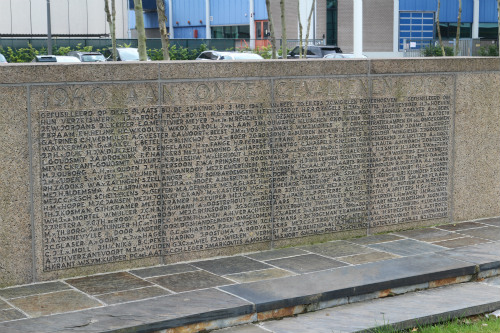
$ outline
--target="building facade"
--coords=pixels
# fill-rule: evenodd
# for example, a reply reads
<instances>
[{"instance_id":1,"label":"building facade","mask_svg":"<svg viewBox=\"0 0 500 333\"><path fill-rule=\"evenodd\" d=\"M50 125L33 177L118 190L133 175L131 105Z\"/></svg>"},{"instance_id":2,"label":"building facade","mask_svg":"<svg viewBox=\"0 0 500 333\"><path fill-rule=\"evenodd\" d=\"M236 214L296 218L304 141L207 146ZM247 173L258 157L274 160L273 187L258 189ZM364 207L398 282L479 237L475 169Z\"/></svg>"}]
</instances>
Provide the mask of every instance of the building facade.
<instances>
[{"instance_id":1,"label":"building facade","mask_svg":"<svg viewBox=\"0 0 500 333\"><path fill-rule=\"evenodd\" d=\"M269 30L269 19L264 0L164 0L170 37L174 39L237 39L250 47L268 44ZM438 0L363 0L363 52L398 53L412 47L421 47L437 37L437 10ZM290 41L299 39L299 14L303 29L302 38L306 36L307 20L312 8L313 12L308 39L331 45L338 45L346 52L353 52L353 0L316 0L313 8L313 0L287 1L285 3L285 14L287 37ZM110 35L104 11L104 0L50 0L51 7L52 35L69 37L98 37ZM47 0L0 0L0 37L42 37L47 34ZM497 0L462 0L461 38L498 38ZM116 0L117 20L117 39L135 38L135 18L133 0ZM440 17L440 29L444 39L454 39L457 28L458 4L457 0L441 0ZM148 38L159 38L156 0L143 0L145 24ZM271 10L276 38L282 39L280 0L271 0Z\"/></svg>"},{"instance_id":2,"label":"building facade","mask_svg":"<svg viewBox=\"0 0 500 333\"><path fill-rule=\"evenodd\" d=\"M109 35L109 27L106 20L103 0L50 0L51 32L54 36L69 37L101 37ZM0 37L45 37L47 34L47 0L0 0ZM129 38L129 26L128 17L129 9L127 0L116 0L116 28L117 38Z\"/></svg>"}]
</instances>

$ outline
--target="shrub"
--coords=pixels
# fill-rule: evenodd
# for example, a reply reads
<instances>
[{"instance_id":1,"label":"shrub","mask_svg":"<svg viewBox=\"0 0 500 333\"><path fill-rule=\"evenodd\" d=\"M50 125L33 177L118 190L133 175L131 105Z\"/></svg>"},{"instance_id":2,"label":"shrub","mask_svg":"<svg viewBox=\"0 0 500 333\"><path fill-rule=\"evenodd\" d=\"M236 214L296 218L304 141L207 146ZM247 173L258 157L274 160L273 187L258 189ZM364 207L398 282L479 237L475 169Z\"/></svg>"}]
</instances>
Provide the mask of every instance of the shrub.
<instances>
[{"instance_id":1,"label":"shrub","mask_svg":"<svg viewBox=\"0 0 500 333\"><path fill-rule=\"evenodd\" d=\"M438 45L436 46L429 46L422 50L422 52L425 57L429 57L442 56L442 51L441 47ZM454 52L453 47L449 46L445 46L444 48L446 57L447 56L453 56Z\"/></svg>"},{"instance_id":2,"label":"shrub","mask_svg":"<svg viewBox=\"0 0 500 333\"><path fill-rule=\"evenodd\" d=\"M495 45L490 45L487 47L481 47L479 51L479 55L482 56L499 56L499 51L497 46Z\"/></svg>"}]
</instances>

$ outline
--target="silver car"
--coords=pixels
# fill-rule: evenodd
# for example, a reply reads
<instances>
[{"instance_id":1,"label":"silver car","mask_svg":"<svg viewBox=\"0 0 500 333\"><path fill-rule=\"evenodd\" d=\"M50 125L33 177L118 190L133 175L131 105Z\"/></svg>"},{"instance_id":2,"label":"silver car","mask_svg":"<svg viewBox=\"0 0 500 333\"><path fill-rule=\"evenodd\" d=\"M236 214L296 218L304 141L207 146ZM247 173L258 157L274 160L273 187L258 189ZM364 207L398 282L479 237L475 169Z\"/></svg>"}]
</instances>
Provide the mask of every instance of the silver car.
<instances>
[{"instance_id":1,"label":"silver car","mask_svg":"<svg viewBox=\"0 0 500 333\"><path fill-rule=\"evenodd\" d=\"M4 57L1 53L0 56L0 64L5 63L7 63L7 61L5 57L5 55Z\"/></svg>"},{"instance_id":2,"label":"silver car","mask_svg":"<svg viewBox=\"0 0 500 333\"><path fill-rule=\"evenodd\" d=\"M364 55L363 55L360 57L355 57L355 55L354 54L346 53L329 53L331 54L327 54L322 58L331 59L344 59L355 58L359 59L364 58L368 58Z\"/></svg>"}]
</instances>

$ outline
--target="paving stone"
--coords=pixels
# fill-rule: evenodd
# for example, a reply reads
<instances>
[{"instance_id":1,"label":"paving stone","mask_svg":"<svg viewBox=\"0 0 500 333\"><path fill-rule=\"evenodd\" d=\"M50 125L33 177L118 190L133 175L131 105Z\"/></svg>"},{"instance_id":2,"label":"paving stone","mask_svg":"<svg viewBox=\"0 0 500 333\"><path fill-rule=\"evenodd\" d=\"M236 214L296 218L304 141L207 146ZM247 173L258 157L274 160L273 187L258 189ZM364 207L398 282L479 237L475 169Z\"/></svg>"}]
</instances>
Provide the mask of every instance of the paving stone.
<instances>
[{"instance_id":1,"label":"paving stone","mask_svg":"<svg viewBox=\"0 0 500 333\"><path fill-rule=\"evenodd\" d=\"M468 229L471 229L485 226L484 224L476 222L463 222L461 223L457 223L442 225L438 226L437 228L446 230L451 231L456 231Z\"/></svg>"},{"instance_id":2,"label":"paving stone","mask_svg":"<svg viewBox=\"0 0 500 333\"><path fill-rule=\"evenodd\" d=\"M328 258L314 254L310 254L306 255L298 256L293 257L273 260L266 262L274 266L294 272L299 274L306 273L340 267L347 265L347 264Z\"/></svg>"},{"instance_id":3,"label":"paving stone","mask_svg":"<svg viewBox=\"0 0 500 333\"><path fill-rule=\"evenodd\" d=\"M176 327L223 318L232 318L251 314L253 310L253 305L239 298L218 290L207 289L198 291L170 295L147 300L64 314L10 322L0 323L0 332L38 333L51 332L65 333L70 332L98 333L102 332L130 332L132 326L136 332L147 332Z\"/></svg>"},{"instance_id":4,"label":"paving stone","mask_svg":"<svg viewBox=\"0 0 500 333\"><path fill-rule=\"evenodd\" d=\"M155 267L133 270L129 272L142 278L146 278L156 276L181 273L198 270L198 268L188 264L174 264L170 265L160 266Z\"/></svg>"},{"instance_id":5,"label":"paving stone","mask_svg":"<svg viewBox=\"0 0 500 333\"><path fill-rule=\"evenodd\" d=\"M427 228L423 229L420 229L397 232L396 234L410 238L427 242L434 242L447 240L457 238L462 236L455 233L447 231L437 229L433 228Z\"/></svg>"},{"instance_id":6,"label":"paving stone","mask_svg":"<svg viewBox=\"0 0 500 333\"><path fill-rule=\"evenodd\" d=\"M345 241L332 241L334 242L329 242L307 246L299 247L302 249L311 252L331 257L341 257L351 255L373 252L374 251L362 245L353 244L349 242Z\"/></svg>"},{"instance_id":7,"label":"paving stone","mask_svg":"<svg viewBox=\"0 0 500 333\"><path fill-rule=\"evenodd\" d=\"M377 250L389 252L401 256L408 256L439 251L446 250L446 248L434 245L411 239L404 239L396 241L383 243L368 245L370 247Z\"/></svg>"},{"instance_id":8,"label":"paving stone","mask_svg":"<svg viewBox=\"0 0 500 333\"><path fill-rule=\"evenodd\" d=\"M13 299L10 301L14 306L23 311L32 317L44 316L51 314L60 313L85 309L102 306L102 304L82 293L74 290L67 290L46 294L36 295Z\"/></svg>"},{"instance_id":9,"label":"paving stone","mask_svg":"<svg viewBox=\"0 0 500 333\"><path fill-rule=\"evenodd\" d=\"M233 256L235 257L230 257L218 259L201 261L190 263L194 266L205 270L215 274L221 275L225 275L244 272L249 271L271 268L270 266L255 260L241 256Z\"/></svg>"},{"instance_id":10,"label":"paving stone","mask_svg":"<svg viewBox=\"0 0 500 333\"><path fill-rule=\"evenodd\" d=\"M271 331L262 328L257 325L251 324L247 324L249 325L244 325L231 327L214 331L212 332L215 333L268 333Z\"/></svg>"},{"instance_id":11,"label":"paving stone","mask_svg":"<svg viewBox=\"0 0 500 333\"><path fill-rule=\"evenodd\" d=\"M255 303L258 312L298 305L319 302L343 297L367 294L372 292L433 281L453 277L474 274L475 265L432 253L423 255L419 255L354 266L341 267L336 269L295 276L263 281L224 286L220 288L249 301Z\"/></svg>"},{"instance_id":12,"label":"paving stone","mask_svg":"<svg viewBox=\"0 0 500 333\"><path fill-rule=\"evenodd\" d=\"M486 219L478 221L479 222L489 225L496 226L500 226L500 218L493 218L489 219Z\"/></svg>"},{"instance_id":13,"label":"paving stone","mask_svg":"<svg viewBox=\"0 0 500 333\"><path fill-rule=\"evenodd\" d=\"M471 263L475 265L479 265L481 271L500 268L500 244L495 242L496 243L488 243L471 246L444 251L439 253L439 255L448 257Z\"/></svg>"},{"instance_id":14,"label":"paving stone","mask_svg":"<svg viewBox=\"0 0 500 333\"><path fill-rule=\"evenodd\" d=\"M71 287L66 284L62 282L56 281L57 282L52 282L35 284L18 287L8 288L4 289L0 289L0 296L6 299L10 299L20 297L53 292L71 289Z\"/></svg>"},{"instance_id":15,"label":"paving stone","mask_svg":"<svg viewBox=\"0 0 500 333\"><path fill-rule=\"evenodd\" d=\"M256 260L264 261L294 256L298 255L307 254L307 252L299 249L297 248L283 248L285 249L281 249L266 251L261 252L247 255L246 256Z\"/></svg>"},{"instance_id":16,"label":"paving stone","mask_svg":"<svg viewBox=\"0 0 500 333\"><path fill-rule=\"evenodd\" d=\"M455 248L467 246L480 244L485 243L490 241L479 238L471 237L464 237L462 238L432 243L435 245L442 246L448 248Z\"/></svg>"},{"instance_id":17,"label":"paving stone","mask_svg":"<svg viewBox=\"0 0 500 333\"><path fill-rule=\"evenodd\" d=\"M95 297L101 301L107 304L114 304L140 300L150 298L172 294L170 292L164 289L155 286L153 287L148 287L139 289L129 290L113 293L100 295Z\"/></svg>"},{"instance_id":18,"label":"paving stone","mask_svg":"<svg viewBox=\"0 0 500 333\"><path fill-rule=\"evenodd\" d=\"M101 275L97 275L74 279L65 280L67 283L84 292L93 295L103 294L126 290L150 286L151 284L126 272L121 272L117 273L113 273Z\"/></svg>"},{"instance_id":19,"label":"paving stone","mask_svg":"<svg viewBox=\"0 0 500 333\"><path fill-rule=\"evenodd\" d=\"M11 308L11 306L7 303L2 300L0 300L0 310Z\"/></svg>"},{"instance_id":20,"label":"paving stone","mask_svg":"<svg viewBox=\"0 0 500 333\"><path fill-rule=\"evenodd\" d=\"M256 281L265 280L283 277L293 275L291 272L280 269L274 268L270 268L272 269L267 269L255 271L245 272L228 275L224 276L240 283L252 282Z\"/></svg>"},{"instance_id":21,"label":"paving stone","mask_svg":"<svg viewBox=\"0 0 500 333\"><path fill-rule=\"evenodd\" d=\"M205 271L195 271L183 273L163 276L151 278L148 280L175 292L181 292L199 289L209 288L223 285L234 284L234 282L232 281Z\"/></svg>"},{"instance_id":22,"label":"paving stone","mask_svg":"<svg viewBox=\"0 0 500 333\"><path fill-rule=\"evenodd\" d=\"M397 258L400 256L384 252L371 252L369 253L356 255L345 257L336 258L337 260L351 264L355 265L360 264L385 260Z\"/></svg>"},{"instance_id":23,"label":"paving stone","mask_svg":"<svg viewBox=\"0 0 500 333\"><path fill-rule=\"evenodd\" d=\"M15 309L2 309L4 310L0 310L0 322L4 322L6 321L22 319L23 318L27 318L23 313Z\"/></svg>"},{"instance_id":24,"label":"paving stone","mask_svg":"<svg viewBox=\"0 0 500 333\"><path fill-rule=\"evenodd\" d=\"M488 226L488 227L473 229L463 230L459 232L462 234L467 235L475 237L487 239L489 240L500 241L500 228L498 227L492 226Z\"/></svg>"},{"instance_id":25,"label":"paving stone","mask_svg":"<svg viewBox=\"0 0 500 333\"><path fill-rule=\"evenodd\" d=\"M366 245L380 243L398 240L404 239L402 237L394 235L395 234L381 234L379 235L375 235L354 239L349 239L348 242L349 242L361 245Z\"/></svg>"},{"instance_id":26,"label":"paving stone","mask_svg":"<svg viewBox=\"0 0 500 333\"><path fill-rule=\"evenodd\" d=\"M410 328L420 325L436 322L443 319L482 313L490 311L500 306L500 293L495 292L494 287L473 283L458 285L433 289L415 293L411 293L399 296L345 305L275 321L264 322L261 326L275 333L298 333L309 332L322 333L355 332L372 329L385 325L395 325L399 328Z\"/></svg>"}]
</instances>

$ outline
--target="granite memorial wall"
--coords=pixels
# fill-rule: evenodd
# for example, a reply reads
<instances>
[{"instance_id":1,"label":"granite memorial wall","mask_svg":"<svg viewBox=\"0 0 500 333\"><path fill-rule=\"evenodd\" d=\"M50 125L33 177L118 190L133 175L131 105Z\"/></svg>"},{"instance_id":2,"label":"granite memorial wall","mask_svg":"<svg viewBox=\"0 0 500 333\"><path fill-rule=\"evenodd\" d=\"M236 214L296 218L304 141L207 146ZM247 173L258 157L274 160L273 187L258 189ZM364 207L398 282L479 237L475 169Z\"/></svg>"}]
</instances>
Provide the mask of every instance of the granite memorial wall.
<instances>
[{"instance_id":1,"label":"granite memorial wall","mask_svg":"<svg viewBox=\"0 0 500 333\"><path fill-rule=\"evenodd\" d=\"M490 142L499 137L498 126L491 121L499 119L498 59L466 59L440 60L271 61L236 63L177 62L171 63L66 65L25 65L0 67L0 95L4 144L0 152L2 195L0 210L0 285L5 285L214 256L269 249L276 247L498 215L498 204L490 196L498 191L498 172L498 162L477 166L475 156L481 160L498 157L498 148ZM469 208L471 196L478 194L489 209ZM470 125L480 121L483 127Z\"/></svg>"}]
</instances>

